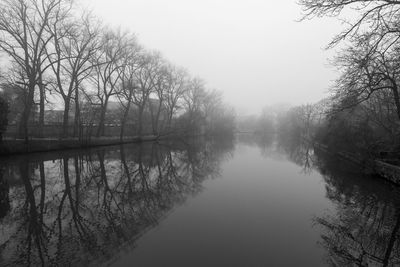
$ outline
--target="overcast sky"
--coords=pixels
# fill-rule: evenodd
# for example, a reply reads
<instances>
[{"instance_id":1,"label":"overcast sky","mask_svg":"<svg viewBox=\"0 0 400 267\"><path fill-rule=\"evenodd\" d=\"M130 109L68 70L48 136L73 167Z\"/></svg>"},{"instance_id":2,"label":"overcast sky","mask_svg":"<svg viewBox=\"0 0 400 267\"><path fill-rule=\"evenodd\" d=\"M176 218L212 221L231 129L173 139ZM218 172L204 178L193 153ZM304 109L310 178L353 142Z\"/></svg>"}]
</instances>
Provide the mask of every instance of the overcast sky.
<instances>
[{"instance_id":1,"label":"overcast sky","mask_svg":"<svg viewBox=\"0 0 400 267\"><path fill-rule=\"evenodd\" d=\"M297 22L301 17L301 9L294 0L269 1L265 0L114 0L83 0L85 5L91 9L106 23L132 30L138 36L139 42L148 48L158 50L169 60L176 65L184 67L194 76L198 76L204 79L209 87L223 91L226 102L236 107L239 112L258 113L264 106L279 103L301 104L317 101L325 96L332 81L338 74L328 64L328 58L333 57L333 51L327 51L323 49L335 34L339 32L342 26L336 19L319 19Z\"/></svg>"}]
</instances>

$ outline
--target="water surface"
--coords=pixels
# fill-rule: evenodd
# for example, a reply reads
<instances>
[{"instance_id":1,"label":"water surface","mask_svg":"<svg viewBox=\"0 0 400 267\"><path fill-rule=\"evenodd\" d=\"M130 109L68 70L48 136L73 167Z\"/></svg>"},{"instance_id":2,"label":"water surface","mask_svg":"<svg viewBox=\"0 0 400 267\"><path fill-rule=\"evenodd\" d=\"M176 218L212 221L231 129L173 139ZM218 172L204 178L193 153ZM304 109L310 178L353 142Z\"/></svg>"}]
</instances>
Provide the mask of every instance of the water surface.
<instances>
[{"instance_id":1,"label":"water surface","mask_svg":"<svg viewBox=\"0 0 400 267\"><path fill-rule=\"evenodd\" d=\"M235 139L191 140L106 147L86 150L30 155L2 159L2 168L0 188L0 264L6 266L47 265L76 266L98 265L113 266L395 266L400 264L398 234L400 219L398 211L400 194L397 188L372 177L360 175L356 168L298 142L281 143L270 137L261 138L245 135Z\"/></svg>"}]
</instances>

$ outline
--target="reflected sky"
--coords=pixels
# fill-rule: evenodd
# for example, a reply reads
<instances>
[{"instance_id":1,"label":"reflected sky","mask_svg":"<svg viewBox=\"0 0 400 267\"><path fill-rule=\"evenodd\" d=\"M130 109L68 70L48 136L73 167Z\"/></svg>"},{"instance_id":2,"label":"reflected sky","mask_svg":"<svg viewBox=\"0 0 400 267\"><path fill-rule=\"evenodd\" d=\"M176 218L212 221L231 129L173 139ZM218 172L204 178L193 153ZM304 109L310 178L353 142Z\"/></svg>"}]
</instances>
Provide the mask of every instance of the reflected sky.
<instances>
[{"instance_id":1,"label":"reflected sky","mask_svg":"<svg viewBox=\"0 0 400 267\"><path fill-rule=\"evenodd\" d=\"M139 241L137 249L116 261L114 266L129 266L132 262L140 266L321 266L324 250L318 246L319 232L312 228L311 219L315 213L321 214L332 205L325 197L324 186L320 181L320 176L316 173L307 177L300 174L298 166L290 162L261 157L259 148L238 144L236 150L241 152L236 154L232 160L223 163L220 179L205 181L205 191L161 223L159 227Z\"/></svg>"},{"instance_id":2,"label":"reflected sky","mask_svg":"<svg viewBox=\"0 0 400 267\"><path fill-rule=\"evenodd\" d=\"M400 225L398 189L377 179L361 175L354 166L344 164L325 154L301 143L283 143L272 136L239 136L234 140L184 140L172 142L117 146L88 150L41 154L3 159L0 181L0 265L9 266L67 265L82 266L93 265L116 266L356 266L394 266L399 263L398 229Z\"/></svg>"}]
</instances>

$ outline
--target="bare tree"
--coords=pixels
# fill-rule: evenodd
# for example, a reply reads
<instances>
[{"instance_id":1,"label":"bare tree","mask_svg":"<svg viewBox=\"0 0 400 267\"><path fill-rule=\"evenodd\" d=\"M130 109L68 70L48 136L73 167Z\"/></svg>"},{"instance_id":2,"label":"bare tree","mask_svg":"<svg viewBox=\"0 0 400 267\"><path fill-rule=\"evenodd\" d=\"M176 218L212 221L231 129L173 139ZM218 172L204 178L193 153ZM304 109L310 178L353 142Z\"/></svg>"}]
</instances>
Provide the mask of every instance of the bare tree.
<instances>
[{"instance_id":1,"label":"bare tree","mask_svg":"<svg viewBox=\"0 0 400 267\"><path fill-rule=\"evenodd\" d=\"M346 109L355 108L360 105L364 110L362 121L370 128L369 121L371 113L380 122L388 122L392 117L391 112L371 112L371 109L377 111L377 107L381 111L383 107L395 107L398 120L395 125L400 121L400 94L398 84L400 69L400 59L398 55L400 51L400 1L382 0L300 0L299 2L303 7L305 14L304 18L331 16L337 16L345 19L347 27L332 40L328 47L334 46L345 41L347 47L341 51L335 61L336 66L341 70L341 76L336 81L332 89L333 95L331 112L338 113ZM393 131L393 125L386 125L385 128ZM390 116L386 119L378 118L383 114ZM351 16L345 16L345 12L351 12ZM394 104L388 106L387 101ZM391 94L391 99L386 98ZM385 94L385 98L380 97ZM382 101L378 105L377 101ZM342 118L337 120L346 120Z\"/></svg>"},{"instance_id":2,"label":"bare tree","mask_svg":"<svg viewBox=\"0 0 400 267\"><path fill-rule=\"evenodd\" d=\"M185 112L186 112L188 120L188 124L187 126L191 131L195 132L200 133L205 121L204 112L204 108L203 104L206 97L206 91L204 81L198 78L193 78L189 83L186 91L183 97L184 99Z\"/></svg>"},{"instance_id":3,"label":"bare tree","mask_svg":"<svg viewBox=\"0 0 400 267\"><path fill-rule=\"evenodd\" d=\"M100 49L94 59L95 71L93 78L96 88L96 96L100 109L100 114L98 130L96 135L99 136L104 135L105 120L108 104L111 97L117 94L117 83L121 81L122 70L126 62L126 50L129 46L128 44L134 40L128 37L126 33L121 33L120 31L106 30L100 43L101 44Z\"/></svg>"},{"instance_id":4,"label":"bare tree","mask_svg":"<svg viewBox=\"0 0 400 267\"><path fill-rule=\"evenodd\" d=\"M142 137L143 131L143 115L145 108L149 101L149 98L155 87L156 83L157 73L159 66L159 55L144 52L140 58L140 65L139 69L135 73L135 79L138 85L138 89L133 96L135 105L138 107L138 135Z\"/></svg>"},{"instance_id":5,"label":"bare tree","mask_svg":"<svg viewBox=\"0 0 400 267\"><path fill-rule=\"evenodd\" d=\"M354 13L359 15L354 19L343 20L348 26L332 40L329 46L335 45L346 38L352 40L353 38L358 39L357 35L363 34L370 37L373 48L383 45L389 47L398 41L400 37L399 19L400 13L400 1L384 0L300 0L299 3L303 6L304 18L320 17L327 16L338 16L342 14L344 10L353 12L351 17L355 18Z\"/></svg>"},{"instance_id":6,"label":"bare tree","mask_svg":"<svg viewBox=\"0 0 400 267\"><path fill-rule=\"evenodd\" d=\"M161 61L158 69L156 75L154 90L154 95L156 96L157 100L149 103L149 107L151 115L152 125L153 134L158 136L160 132L160 118L161 112L165 111L165 102L167 90L169 85L168 82L169 70L165 63Z\"/></svg>"},{"instance_id":7,"label":"bare tree","mask_svg":"<svg viewBox=\"0 0 400 267\"><path fill-rule=\"evenodd\" d=\"M400 121L400 105L399 88L397 83L400 76L400 59L398 56L400 49L398 46L393 46L391 51L378 51L370 52L370 47L367 45L359 47L350 47L339 56L336 61L337 66L342 69L342 76L337 80L333 89L334 95L334 100L339 103L336 108L340 110L354 106L367 100L376 93L383 90L391 92L396 108L398 117Z\"/></svg>"},{"instance_id":8,"label":"bare tree","mask_svg":"<svg viewBox=\"0 0 400 267\"><path fill-rule=\"evenodd\" d=\"M172 118L178 111L182 107L179 103L183 98L184 94L186 93L188 81L188 75L186 71L182 69L179 69L175 67L170 65L169 68L167 80L167 86L165 96L166 100L166 104L168 115L167 124L168 128L171 128Z\"/></svg>"},{"instance_id":9,"label":"bare tree","mask_svg":"<svg viewBox=\"0 0 400 267\"><path fill-rule=\"evenodd\" d=\"M94 19L90 15L85 15L79 20L71 20L59 25L55 24L50 26L49 29L54 36L53 41L53 53L49 52L50 48L46 50L49 55L49 59L56 79L56 91L59 92L64 102L63 131L63 137L68 136L69 122L69 114L71 102L74 98L75 106L75 111L74 130L77 130L79 123L79 87L83 80L89 76L94 66L91 61L92 58L99 48L99 27L97 23L93 24Z\"/></svg>"},{"instance_id":10,"label":"bare tree","mask_svg":"<svg viewBox=\"0 0 400 267\"><path fill-rule=\"evenodd\" d=\"M67 3L67 0L3 0L0 4L0 49L12 58L11 59L19 65L23 71L27 80L26 86L28 91L26 104L23 108L20 127L20 136L24 138L28 142L28 124L34 100L35 89L41 74L46 70L44 52L46 45L54 37L45 30L47 26L55 23L57 11L63 3Z\"/></svg>"},{"instance_id":11,"label":"bare tree","mask_svg":"<svg viewBox=\"0 0 400 267\"><path fill-rule=\"evenodd\" d=\"M120 85L117 92L117 96L123 109L123 116L121 120L121 124L120 139L122 140L124 135L127 122L133 99L135 92L138 88L135 78L135 74L140 66L139 60L141 47L134 42L133 40L127 48L126 58L126 62L124 66L120 71L122 71L121 80Z\"/></svg>"},{"instance_id":12,"label":"bare tree","mask_svg":"<svg viewBox=\"0 0 400 267\"><path fill-rule=\"evenodd\" d=\"M151 125L153 134L158 135L167 128L172 132L172 120L184 106L191 125L204 126L209 100L215 100L210 94L207 100L207 92L202 82L198 79L190 79L186 72L169 64L156 52L147 52L140 48L133 34L104 27L94 18L84 12L82 16L77 18L73 13L73 0L1 0L0 5L0 52L9 56L6 60L10 62L8 74L13 85L7 81L7 87L21 91L23 109L19 121L19 136L28 142L29 132L29 124L37 120L36 113L38 109L38 129L42 138L45 121L45 113L54 96L60 98L63 108L63 115L52 118L54 122L62 122L62 137L70 137L71 111L74 107L74 136L81 136L84 116L88 125L95 127L98 121L96 136L105 135L105 124L111 120L107 109L110 102L119 99L123 112L122 118L113 118L113 122L121 121L120 139L124 136L127 122L133 105L137 106L137 134L141 137L144 133L144 124ZM84 105L84 111L80 109Z\"/></svg>"}]
</instances>

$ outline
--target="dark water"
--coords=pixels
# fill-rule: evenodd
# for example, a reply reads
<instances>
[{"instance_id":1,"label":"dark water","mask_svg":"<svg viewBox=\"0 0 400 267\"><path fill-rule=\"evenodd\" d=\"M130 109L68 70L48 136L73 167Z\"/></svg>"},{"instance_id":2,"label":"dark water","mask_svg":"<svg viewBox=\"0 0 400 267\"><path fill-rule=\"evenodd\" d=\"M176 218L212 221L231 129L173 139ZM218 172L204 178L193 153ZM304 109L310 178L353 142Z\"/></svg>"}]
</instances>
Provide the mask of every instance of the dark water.
<instances>
[{"instance_id":1,"label":"dark water","mask_svg":"<svg viewBox=\"0 0 400 267\"><path fill-rule=\"evenodd\" d=\"M272 137L260 138L244 135L232 140L228 138L220 140L192 140L119 146L58 153L49 153L1 159L0 186L0 266L86 266L90 265L123 266L400 266L400 260L400 194L398 188L372 177L360 175L356 168L298 142L283 143L275 141Z\"/></svg>"}]
</instances>

